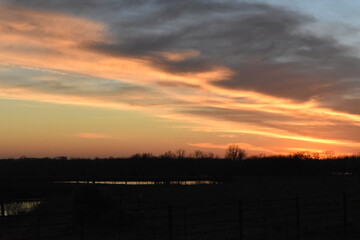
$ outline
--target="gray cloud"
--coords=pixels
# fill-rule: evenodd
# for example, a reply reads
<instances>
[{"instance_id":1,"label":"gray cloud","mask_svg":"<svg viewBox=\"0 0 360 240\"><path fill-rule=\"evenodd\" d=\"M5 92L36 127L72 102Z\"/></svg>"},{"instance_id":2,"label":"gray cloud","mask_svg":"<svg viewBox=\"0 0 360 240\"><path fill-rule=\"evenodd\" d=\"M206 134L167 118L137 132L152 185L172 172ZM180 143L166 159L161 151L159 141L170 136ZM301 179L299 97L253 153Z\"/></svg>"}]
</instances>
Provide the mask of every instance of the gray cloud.
<instances>
[{"instance_id":1,"label":"gray cloud","mask_svg":"<svg viewBox=\"0 0 360 240\"><path fill-rule=\"evenodd\" d=\"M299 101L306 101L315 98L327 100L327 96L339 96L346 93L349 89L359 85L359 81L347 82L348 79L357 78L360 72L360 60L352 55L351 49L341 45L334 39L316 36L303 30L304 25L317 21L311 17L285 9L263 4L216 2L201 1L181 3L174 1L147 1L147 7L143 7L137 16L131 16L112 23L111 27L113 35L118 39L116 44L95 44L90 47L95 50L114 55L144 58L160 69L176 74L203 72L208 71L217 66L224 66L229 68L235 73L232 77L212 83L223 88L252 90L278 97L282 97ZM157 54L162 51L181 51L191 49L198 50L202 55L176 62L163 58Z\"/></svg>"},{"instance_id":2,"label":"gray cloud","mask_svg":"<svg viewBox=\"0 0 360 240\"><path fill-rule=\"evenodd\" d=\"M111 44L99 42L84 46L92 50L116 56L145 59L155 67L174 74L195 73L208 71L217 66L225 66L234 72L234 76L211 83L221 88L250 90L297 101L318 100L322 106L353 113L359 113L353 105L358 103L358 98L349 100L344 96L351 94L352 90L360 88L360 59L353 55L351 48L342 45L334 39L303 30L310 24L316 23L316 18L286 9L266 4L237 1L184 1L150 0L123 1L107 0L76 0L68 1L46 0L8 0L7 2L38 8L62 11L75 15L100 20L108 24L109 34L113 40ZM186 50L196 50L200 52L200 56L175 62L161 56L158 52L173 52Z\"/></svg>"},{"instance_id":3,"label":"gray cloud","mask_svg":"<svg viewBox=\"0 0 360 240\"><path fill-rule=\"evenodd\" d=\"M181 82L177 82L171 81L173 82L167 81L161 81L157 82L157 84L164 87L175 88L193 88L195 89L200 87L197 85L189 84Z\"/></svg>"},{"instance_id":4,"label":"gray cloud","mask_svg":"<svg viewBox=\"0 0 360 240\"><path fill-rule=\"evenodd\" d=\"M337 109L341 111L349 113L354 114L360 115L360 107L359 109L360 103L360 98L359 96L351 97L353 98L348 98L340 96L341 97L331 98L329 97L328 99L324 100L321 101L323 107ZM360 88L356 88L357 91L360 92Z\"/></svg>"},{"instance_id":5,"label":"gray cloud","mask_svg":"<svg viewBox=\"0 0 360 240\"><path fill-rule=\"evenodd\" d=\"M171 104L180 104L179 100L174 100L155 89L147 87L135 85L99 78L67 72L59 72L55 75L51 72L38 71L29 69L13 70L9 68L0 72L0 89L10 89L19 88L29 90L35 93L41 93L68 96L82 97L86 99L96 99L116 103L123 103L138 106L147 106ZM27 77L24 79L24 73Z\"/></svg>"},{"instance_id":6,"label":"gray cloud","mask_svg":"<svg viewBox=\"0 0 360 240\"><path fill-rule=\"evenodd\" d=\"M226 107L222 108L212 107L200 107L194 106L181 109L177 110L181 113L210 117L210 118L229 121L236 122L249 123L259 125L264 127L268 127L271 121L278 121L285 122L293 119L292 117L275 114L260 112L256 110L250 111L252 110L241 110L227 109Z\"/></svg>"},{"instance_id":7,"label":"gray cloud","mask_svg":"<svg viewBox=\"0 0 360 240\"><path fill-rule=\"evenodd\" d=\"M274 129L284 131L290 134L297 134L303 136L309 136L317 138L328 139L336 138L337 140L360 141L360 126L350 125L346 122L338 120L332 120L331 124L327 123L309 124L309 118L303 119L300 116L296 117L258 111L255 108L253 111L249 110L238 110L223 108L189 106L177 111L180 113L193 115L212 118L213 119L238 123L245 123L250 125L254 125L268 129Z\"/></svg>"}]
</instances>

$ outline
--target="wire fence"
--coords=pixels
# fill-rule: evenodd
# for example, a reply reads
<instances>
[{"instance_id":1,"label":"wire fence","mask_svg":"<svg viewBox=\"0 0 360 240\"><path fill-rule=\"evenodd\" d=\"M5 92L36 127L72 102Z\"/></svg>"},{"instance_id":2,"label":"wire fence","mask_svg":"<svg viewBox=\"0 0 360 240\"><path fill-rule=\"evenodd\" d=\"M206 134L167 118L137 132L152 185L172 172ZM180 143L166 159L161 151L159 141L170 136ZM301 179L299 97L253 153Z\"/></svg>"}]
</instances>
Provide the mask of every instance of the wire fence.
<instances>
[{"instance_id":1,"label":"wire fence","mask_svg":"<svg viewBox=\"0 0 360 240\"><path fill-rule=\"evenodd\" d=\"M82 211L57 211L48 212L36 207L33 211L22 214L10 216L5 215L7 204L1 201L1 224L0 239L32 239L36 240L45 239L69 239L88 240L99 239L118 240L135 239L158 240L162 239L177 240L207 239L211 240L236 239L240 240L267 239L294 239L298 240L315 239L360 239L360 195L341 194L337 195L316 196L286 199L244 201L228 202L213 204L172 205L160 207L142 207L139 203L137 207L128 208L125 202L134 200L119 199L109 211L99 212L94 210Z\"/></svg>"}]
</instances>

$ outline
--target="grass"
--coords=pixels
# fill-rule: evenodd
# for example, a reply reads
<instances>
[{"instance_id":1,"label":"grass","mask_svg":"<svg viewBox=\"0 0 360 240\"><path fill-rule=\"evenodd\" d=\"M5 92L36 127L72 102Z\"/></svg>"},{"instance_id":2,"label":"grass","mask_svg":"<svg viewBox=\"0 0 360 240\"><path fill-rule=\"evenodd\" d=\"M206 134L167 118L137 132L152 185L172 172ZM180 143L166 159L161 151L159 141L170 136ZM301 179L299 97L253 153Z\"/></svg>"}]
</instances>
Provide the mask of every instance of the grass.
<instances>
[{"instance_id":1,"label":"grass","mask_svg":"<svg viewBox=\"0 0 360 240\"><path fill-rule=\"evenodd\" d=\"M354 237L359 237L360 199L356 195L360 189L358 178L354 176L322 176L318 177L240 177L235 181L217 185L194 185L190 186L174 185L127 186L115 185L96 185L103 191L112 196L113 204L109 212L96 215L83 221L75 214L72 196L74 185L54 185L50 192L46 194L44 189L38 192L44 191L43 203L38 207L37 211L13 218L9 218L2 232L2 239L37 239L40 235L40 239L80 239L82 228L84 235L84 239L118 239L120 234L122 239L169 239L169 205L173 214L172 223L172 228L174 239L208 239L239 239L239 200L241 200L241 215L243 231L243 239L297 239L297 222L299 221L301 239L337 239L342 238L344 232L343 219L343 193L347 193L348 223L349 238ZM300 206L296 206L298 198ZM49 185L44 188L49 190Z\"/></svg>"}]
</instances>

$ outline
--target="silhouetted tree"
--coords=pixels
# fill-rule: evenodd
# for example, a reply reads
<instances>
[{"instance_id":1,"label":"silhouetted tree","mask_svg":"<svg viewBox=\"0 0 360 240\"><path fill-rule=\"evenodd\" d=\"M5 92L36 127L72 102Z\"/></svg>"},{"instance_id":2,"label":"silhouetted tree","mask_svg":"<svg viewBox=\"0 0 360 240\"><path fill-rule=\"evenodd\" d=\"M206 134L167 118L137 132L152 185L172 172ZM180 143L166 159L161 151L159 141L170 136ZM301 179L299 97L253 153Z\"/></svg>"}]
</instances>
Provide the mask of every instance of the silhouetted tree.
<instances>
[{"instance_id":1,"label":"silhouetted tree","mask_svg":"<svg viewBox=\"0 0 360 240\"><path fill-rule=\"evenodd\" d=\"M311 154L311 158L315 160L320 160L321 158L321 154L318 152L314 152Z\"/></svg>"},{"instance_id":2,"label":"silhouetted tree","mask_svg":"<svg viewBox=\"0 0 360 240\"><path fill-rule=\"evenodd\" d=\"M196 150L193 155L194 158L196 159L200 159L205 158L205 154L200 150Z\"/></svg>"},{"instance_id":3,"label":"silhouetted tree","mask_svg":"<svg viewBox=\"0 0 360 240\"><path fill-rule=\"evenodd\" d=\"M140 159L142 155L139 153L135 153L137 154L134 154L129 158L134 159Z\"/></svg>"},{"instance_id":4,"label":"silhouetted tree","mask_svg":"<svg viewBox=\"0 0 360 240\"><path fill-rule=\"evenodd\" d=\"M209 152L205 154L205 157L208 159L215 159L216 157L214 153L213 152Z\"/></svg>"},{"instance_id":5,"label":"silhouetted tree","mask_svg":"<svg viewBox=\"0 0 360 240\"><path fill-rule=\"evenodd\" d=\"M183 149L179 149L175 151L175 154L178 159L184 159L186 154L186 151Z\"/></svg>"},{"instance_id":6,"label":"silhouetted tree","mask_svg":"<svg viewBox=\"0 0 360 240\"><path fill-rule=\"evenodd\" d=\"M335 152L331 150L327 151L326 151L323 153L326 159L333 159L335 156Z\"/></svg>"},{"instance_id":7,"label":"silhouetted tree","mask_svg":"<svg viewBox=\"0 0 360 240\"><path fill-rule=\"evenodd\" d=\"M229 144L227 151L226 149L225 158L232 160L240 160L244 159L246 155L246 151L238 146L239 145L234 144L230 145Z\"/></svg>"},{"instance_id":8,"label":"silhouetted tree","mask_svg":"<svg viewBox=\"0 0 360 240\"><path fill-rule=\"evenodd\" d=\"M176 156L172 151L168 151L166 152L159 157L164 158L172 159L176 158Z\"/></svg>"},{"instance_id":9,"label":"silhouetted tree","mask_svg":"<svg viewBox=\"0 0 360 240\"><path fill-rule=\"evenodd\" d=\"M310 159L312 158L312 154L310 152L306 151L300 151L296 152L292 154L290 154L291 157L295 159L304 160Z\"/></svg>"},{"instance_id":10,"label":"silhouetted tree","mask_svg":"<svg viewBox=\"0 0 360 240\"><path fill-rule=\"evenodd\" d=\"M142 156L143 159L147 159L152 158L155 156L151 153L143 153Z\"/></svg>"}]
</instances>

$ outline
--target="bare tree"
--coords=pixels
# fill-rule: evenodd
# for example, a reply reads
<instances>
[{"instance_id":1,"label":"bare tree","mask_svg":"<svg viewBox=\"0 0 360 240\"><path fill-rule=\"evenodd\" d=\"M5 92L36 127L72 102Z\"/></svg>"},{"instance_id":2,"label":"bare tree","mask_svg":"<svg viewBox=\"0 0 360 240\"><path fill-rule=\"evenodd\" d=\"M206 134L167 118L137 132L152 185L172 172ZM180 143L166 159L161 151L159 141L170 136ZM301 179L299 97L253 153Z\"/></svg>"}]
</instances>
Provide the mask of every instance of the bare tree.
<instances>
[{"instance_id":1,"label":"bare tree","mask_svg":"<svg viewBox=\"0 0 360 240\"><path fill-rule=\"evenodd\" d=\"M134 154L129 158L134 159L140 159L142 155L141 153L137 153L135 154Z\"/></svg>"},{"instance_id":2,"label":"bare tree","mask_svg":"<svg viewBox=\"0 0 360 240\"><path fill-rule=\"evenodd\" d=\"M172 151L168 151L166 152L159 157L164 158L174 159L176 156Z\"/></svg>"},{"instance_id":3,"label":"bare tree","mask_svg":"<svg viewBox=\"0 0 360 240\"><path fill-rule=\"evenodd\" d=\"M175 154L178 159L184 159L186 154L186 151L183 149L179 149L175 151Z\"/></svg>"},{"instance_id":4,"label":"bare tree","mask_svg":"<svg viewBox=\"0 0 360 240\"><path fill-rule=\"evenodd\" d=\"M200 159L205 158L205 154L200 150L196 150L193 155L194 158L196 159Z\"/></svg>"},{"instance_id":5,"label":"bare tree","mask_svg":"<svg viewBox=\"0 0 360 240\"><path fill-rule=\"evenodd\" d=\"M311 158L315 160L320 160L321 158L321 154L318 152L312 152L311 154Z\"/></svg>"},{"instance_id":6,"label":"bare tree","mask_svg":"<svg viewBox=\"0 0 360 240\"><path fill-rule=\"evenodd\" d=\"M155 156L151 153L142 153L142 154L141 158L145 159L149 159L154 157Z\"/></svg>"},{"instance_id":7,"label":"bare tree","mask_svg":"<svg viewBox=\"0 0 360 240\"><path fill-rule=\"evenodd\" d=\"M209 159L215 159L216 156L215 155L213 152L209 152L206 154L206 158Z\"/></svg>"},{"instance_id":8,"label":"bare tree","mask_svg":"<svg viewBox=\"0 0 360 240\"><path fill-rule=\"evenodd\" d=\"M306 151L300 151L290 154L291 157L295 159L305 160L313 158L312 157L312 156L310 152Z\"/></svg>"},{"instance_id":9,"label":"bare tree","mask_svg":"<svg viewBox=\"0 0 360 240\"><path fill-rule=\"evenodd\" d=\"M329 151L326 151L323 153L326 159L333 159L335 156L335 152L331 150L327 150Z\"/></svg>"},{"instance_id":10,"label":"bare tree","mask_svg":"<svg viewBox=\"0 0 360 240\"><path fill-rule=\"evenodd\" d=\"M229 144L227 151L226 149L225 158L233 160L240 160L244 159L246 155L246 151L235 144L231 144L230 146Z\"/></svg>"}]
</instances>

